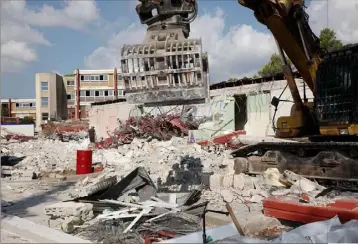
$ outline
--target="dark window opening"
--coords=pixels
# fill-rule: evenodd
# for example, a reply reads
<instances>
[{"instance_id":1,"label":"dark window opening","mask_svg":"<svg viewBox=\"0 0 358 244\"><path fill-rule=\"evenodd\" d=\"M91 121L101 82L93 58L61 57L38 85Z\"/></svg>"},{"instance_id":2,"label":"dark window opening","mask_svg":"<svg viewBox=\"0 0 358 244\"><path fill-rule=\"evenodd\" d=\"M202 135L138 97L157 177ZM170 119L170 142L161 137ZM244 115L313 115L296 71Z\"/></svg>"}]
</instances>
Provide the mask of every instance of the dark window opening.
<instances>
[{"instance_id":1,"label":"dark window opening","mask_svg":"<svg viewBox=\"0 0 358 244\"><path fill-rule=\"evenodd\" d=\"M235 130L244 130L245 126L247 122L247 96L245 95L237 95L239 96L234 96L235 100L235 107L234 111L235 115L234 117L235 123Z\"/></svg>"},{"instance_id":2,"label":"dark window opening","mask_svg":"<svg viewBox=\"0 0 358 244\"><path fill-rule=\"evenodd\" d=\"M86 94L87 97L90 96L90 91L88 90L87 89Z\"/></svg>"},{"instance_id":3,"label":"dark window opening","mask_svg":"<svg viewBox=\"0 0 358 244\"><path fill-rule=\"evenodd\" d=\"M95 91L95 96L99 96L99 91Z\"/></svg>"}]
</instances>

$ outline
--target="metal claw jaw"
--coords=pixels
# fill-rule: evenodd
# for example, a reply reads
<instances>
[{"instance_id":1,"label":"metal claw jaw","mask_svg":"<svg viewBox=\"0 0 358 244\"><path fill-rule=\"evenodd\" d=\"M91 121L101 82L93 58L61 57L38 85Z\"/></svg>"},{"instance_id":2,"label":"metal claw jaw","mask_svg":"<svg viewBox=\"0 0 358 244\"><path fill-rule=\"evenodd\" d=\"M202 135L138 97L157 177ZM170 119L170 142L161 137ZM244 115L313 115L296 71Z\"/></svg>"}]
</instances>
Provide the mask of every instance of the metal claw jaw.
<instances>
[{"instance_id":1,"label":"metal claw jaw","mask_svg":"<svg viewBox=\"0 0 358 244\"><path fill-rule=\"evenodd\" d=\"M134 45L126 45L122 47L121 58L121 67L124 84L124 89L126 96L127 102L135 104L139 103L148 104L164 103L168 105L173 104L204 103L208 97L209 80L208 71L208 61L206 56L202 54L200 39L185 39L179 40L171 39L169 35L164 41L157 41Z\"/></svg>"}]
</instances>

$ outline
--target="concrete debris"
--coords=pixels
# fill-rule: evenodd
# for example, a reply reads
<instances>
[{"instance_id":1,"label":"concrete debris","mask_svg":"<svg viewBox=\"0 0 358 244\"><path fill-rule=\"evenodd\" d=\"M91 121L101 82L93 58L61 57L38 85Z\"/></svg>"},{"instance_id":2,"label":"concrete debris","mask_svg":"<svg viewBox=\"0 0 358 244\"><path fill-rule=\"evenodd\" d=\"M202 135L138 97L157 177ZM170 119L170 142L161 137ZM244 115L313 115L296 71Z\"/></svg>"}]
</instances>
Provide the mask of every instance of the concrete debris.
<instances>
[{"instance_id":1,"label":"concrete debris","mask_svg":"<svg viewBox=\"0 0 358 244\"><path fill-rule=\"evenodd\" d=\"M80 220L87 221L93 218L93 210L92 212L93 205L91 204L86 203L68 202L59 202L61 203L56 203L45 207L45 214L49 216L53 219L60 218L76 217L80 219Z\"/></svg>"},{"instance_id":2,"label":"concrete debris","mask_svg":"<svg viewBox=\"0 0 358 244\"><path fill-rule=\"evenodd\" d=\"M81 218L73 216L71 216L67 218L61 223L61 230L66 233L72 233L74 231L76 226L81 225L85 222L81 219Z\"/></svg>"},{"instance_id":3,"label":"concrete debris","mask_svg":"<svg viewBox=\"0 0 358 244\"><path fill-rule=\"evenodd\" d=\"M18 180L35 179L42 176L47 177L51 173L65 174L66 172L75 171L76 165L76 155L75 151L81 149L86 149L89 143L86 139L78 142L74 141L66 142L62 142L58 140L47 140L40 139L19 143L10 143L6 145L6 153L2 154L2 157L7 155L18 160L12 160L8 166L12 166L6 170L8 170L8 176L13 180ZM35 172L37 177L33 177Z\"/></svg>"},{"instance_id":4,"label":"concrete debris","mask_svg":"<svg viewBox=\"0 0 358 244\"><path fill-rule=\"evenodd\" d=\"M281 187L285 186L281 183L280 180L281 175L278 169L276 168L268 168L264 173L265 184L272 186Z\"/></svg>"},{"instance_id":5,"label":"concrete debris","mask_svg":"<svg viewBox=\"0 0 358 244\"><path fill-rule=\"evenodd\" d=\"M93 179L89 179L87 176L84 180L78 182L76 185L76 190L71 195L76 198L81 197L85 197L107 189L117 183L117 179L118 180L116 175L113 175L113 171L108 173L104 173Z\"/></svg>"},{"instance_id":6,"label":"concrete debris","mask_svg":"<svg viewBox=\"0 0 358 244\"><path fill-rule=\"evenodd\" d=\"M40 138L46 139L59 140L65 142L72 140L79 141L77 140L82 140L88 137L88 130L89 126L87 121L82 121L78 120L76 121L53 122L46 123L48 124L43 124L41 125L42 129L41 128Z\"/></svg>"},{"instance_id":7,"label":"concrete debris","mask_svg":"<svg viewBox=\"0 0 358 244\"><path fill-rule=\"evenodd\" d=\"M128 144L118 145L114 148L100 149L93 150L93 166L100 164L104 171L79 178L76 184L69 187L62 193L76 202L63 202L45 207L45 213L51 218L61 222L61 229L67 233L83 233L88 226L115 219L121 231L116 232L116 240L134 240L163 237L163 233L170 230L163 227L165 222L175 218L174 223L181 223L185 219L182 214L188 214L193 218L197 218L203 213L199 202L209 201L208 209L226 211L226 203L230 203L240 223L244 226L248 236L260 236L272 232L279 233L281 226L274 220L266 220L262 213L262 201L271 196L292 196L301 197L304 204L317 205L324 205L333 201L342 194L333 191L323 194L325 187L289 171L281 172L276 168L269 168L264 174L253 176L245 174L245 158L233 159L229 150L222 148L218 150L204 150L199 144L188 144L187 138L176 137L155 139L150 133L140 138L133 137ZM65 142L58 139L54 140L40 138L32 141L7 143L1 152L2 160L8 164L2 166L2 173L10 180L31 180L40 182L49 178L63 180L67 177L75 177L76 161L76 150L88 149L89 143L88 138ZM179 232L170 235L181 235L193 232L196 226L190 225L187 229L178 227ZM181 195L191 191L185 198ZM183 134L183 128L176 128ZM238 168L238 159L242 167ZM255 227L255 220L260 228ZM166 195L158 197L158 193ZM138 131L137 126L133 130Z\"/></svg>"},{"instance_id":8,"label":"concrete debris","mask_svg":"<svg viewBox=\"0 0 358 244\"><path fill-rule=\"evenodd\" d=\"M259 233L266 229L283 228L284 226L275 218L260 215L256 215L251 217L249 221L247 221L243 227L244 232L246 237L247 236L254 237L254 236L258 236Z\"/></svg>"}]
</instances>

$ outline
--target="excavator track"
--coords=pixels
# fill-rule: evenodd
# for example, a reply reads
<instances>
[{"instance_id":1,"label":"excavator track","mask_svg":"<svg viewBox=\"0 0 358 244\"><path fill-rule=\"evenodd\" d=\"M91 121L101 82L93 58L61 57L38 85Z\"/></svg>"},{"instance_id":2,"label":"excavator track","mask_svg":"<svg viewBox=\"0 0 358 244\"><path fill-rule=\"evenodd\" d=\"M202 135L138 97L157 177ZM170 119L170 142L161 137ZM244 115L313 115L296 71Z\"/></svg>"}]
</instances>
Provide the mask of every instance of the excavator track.
<instances>
[{"instance_id":1,"label":"excavator track","mask_svg":"<svg viewBox=\"0 0 358 244\"><path fill-rule=\"evenodd\" d=\"M261 142L256 144L244 146L233 151L232 154L235 158L235 174L243 173L251 175L258 175L262 174L269 168L275 167L281 172L288 170L307 178L318 182L319 184L337 189L348 190L358 190L358 159L357 155L358 147L358 142L291 142Z\"/></svg>"},{"instance_id":2,"label":"excavator track","mask_svg":"<svg viewBox=\"0 0 358 244\"><path fill-rule=\"evenodd\" d=\"M236 157L244 157L252 155L256 152L259 156L270 150L277 150L285 152L291 152L301 157L305 157L307 155L312 155L321 151L335 151L342 152L346 155L352 158L358 158L358 142L296 142L261 142L241 147L238 149L232 152L232 155Z\"/></svg>"}]
</instances>

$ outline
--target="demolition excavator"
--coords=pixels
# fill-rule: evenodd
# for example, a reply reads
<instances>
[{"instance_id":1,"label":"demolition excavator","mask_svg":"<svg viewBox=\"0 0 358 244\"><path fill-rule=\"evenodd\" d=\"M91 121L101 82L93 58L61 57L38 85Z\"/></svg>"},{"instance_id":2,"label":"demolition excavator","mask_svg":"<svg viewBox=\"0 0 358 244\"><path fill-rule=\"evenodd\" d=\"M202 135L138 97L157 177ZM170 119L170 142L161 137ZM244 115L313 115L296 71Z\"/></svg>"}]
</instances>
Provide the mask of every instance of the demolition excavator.
<instances>
[{"instance_id":1,"label":"demolition excavator","mask_svg":"<svg viewBox=\"0 0 358 244\"><path fill-rule=\"evenodd\" d=\"M280 171L287 170L312 178L342 184L347 187L358 186L358 47L356 46L329 53L320 47L320 40L313 32L308 23L308 16L305 10L304 0L238 0L239 4L252 10L257 20L268 27L275 39L283 65L283 70L294 102L290 115L278 118L274 129L277 138L285 138L285 142L263 142L242 147L233 153L237 158L236 171L251 174L260 174L270 167L277 167ZM121 65L127 101L149 105L158 104L188 104L206 101L209 97L209 72L207 55L201 51L201 39L189 39L190 25L197 15L198 7L195 0L141 0L136 9L142 24L148 25L147 36L142 44L132 45L124 45L122 49ZM314 96L313 101L302 99L290 65L285 56L289 58ZM282 99L273 96L271 104L277 108Z\"/></svg>"}]
</instances>

